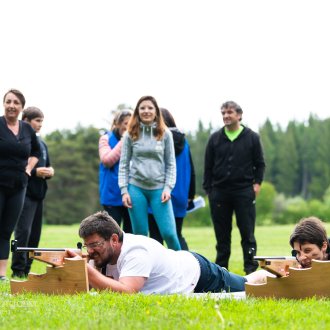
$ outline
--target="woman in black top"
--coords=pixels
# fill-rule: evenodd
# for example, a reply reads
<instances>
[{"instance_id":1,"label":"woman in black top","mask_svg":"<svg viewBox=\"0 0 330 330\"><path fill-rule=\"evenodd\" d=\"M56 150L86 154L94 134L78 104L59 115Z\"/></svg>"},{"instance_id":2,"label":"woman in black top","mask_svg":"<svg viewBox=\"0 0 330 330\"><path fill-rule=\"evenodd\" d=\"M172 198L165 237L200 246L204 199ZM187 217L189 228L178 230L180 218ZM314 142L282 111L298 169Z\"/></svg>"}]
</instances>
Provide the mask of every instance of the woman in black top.
<instances>
[{"instance_id":1,"label":"woman in black top","mask_svg":"<svg viewBox=\"0 0 330 330\"><path fill-rule=\"evenodd\" d=\"M47 182L54 174L54 170L50 165L48 150L46 143L38 136L41 154L37 164L32 171L28 181L23 208L15 229L14 236L18 246L23 247L36 247L37 249L41 235L43 212L43 203L48 187ZM30 271L33 259L27 257L27 253L13 252L12 257L11 268L13 272L11 277L18 277L22 278L27 276ZM29 107L24 109L22 116L22 120L30 124L36 133L37 135L43 126L44 114L38 107Z\"/></svg>"},{"instance_id":2,"label":"woman in black top","mask_svg":"<svg viewBox=\"0 0 330 330\"><path fill-rule=\"evenodd\" d=\"M5 277L9 252L9 242L10 238L21 212L24 200L27 183L32 170L38 161L40 154L40 147L35 133L30 124L17 120L25 104L25 99L23 95L20 91L12 89L4 95L3 102L5 113L0 118L0 281L7 279Z\"/></svg>"}]
</instances>

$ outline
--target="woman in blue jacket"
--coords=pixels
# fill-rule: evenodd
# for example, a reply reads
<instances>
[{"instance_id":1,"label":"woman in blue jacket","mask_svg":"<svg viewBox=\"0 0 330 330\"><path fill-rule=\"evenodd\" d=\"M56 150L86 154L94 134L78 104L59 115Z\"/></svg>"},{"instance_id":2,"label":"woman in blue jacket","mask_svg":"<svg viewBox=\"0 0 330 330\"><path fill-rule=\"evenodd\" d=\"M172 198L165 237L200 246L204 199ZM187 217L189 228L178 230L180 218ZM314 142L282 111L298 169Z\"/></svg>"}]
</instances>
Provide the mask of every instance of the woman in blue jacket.
<instances>
[{"instance_id":1,"label":"woman in blue jacket","mask_svg":"<svg viewBox=\"0 0 330 330\"><path fill-rule=\"evenodd\" d=\"M100 200L101 204L108 213L120 226L123 219L123 230L127 233L132 233L132 229L130 217L127 208L123 206L121 194L118 184L118 174L122 143L122 137L127 128L128 123L132 115L132 111L128 109L129 110L124 110L118 111L114 118L111 130L102 135L99 140L99 155L100 159L99 174L99 186Z\"/></svg>"},{"instance_id":2,"label":"woman in blue jacket","mask_svg":"<svg viewBox=\"0 0 330 330\"><path fill-rule=\"evenodd\" d=\"M176 168L176 183L174 188L171 193L172 204L175 218L177 233L182 250L188 250L188 246L182 234L183 219L186 215L187 211L188 202L194 200L195 190L195 174L193 162L191 157L190 148L184 134L177 129L175 121L171 113L166 109L160 108L165 123L170 130L173 137L175 150ZM153 214L149 214L149 227L150 237L155 239L163 245L163 239L160 233L156 222L154 219Z\"/></svg>"}]
</instances>

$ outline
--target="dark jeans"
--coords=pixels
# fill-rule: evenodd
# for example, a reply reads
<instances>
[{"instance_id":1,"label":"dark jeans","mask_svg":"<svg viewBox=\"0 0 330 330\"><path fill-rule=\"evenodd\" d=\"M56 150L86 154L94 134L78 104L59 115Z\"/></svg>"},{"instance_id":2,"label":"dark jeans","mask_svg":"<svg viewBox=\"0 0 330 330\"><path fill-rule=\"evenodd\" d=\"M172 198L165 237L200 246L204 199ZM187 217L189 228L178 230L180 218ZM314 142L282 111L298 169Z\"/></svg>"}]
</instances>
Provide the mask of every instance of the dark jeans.
<instances>
[{"instance_id":1,"label":"dark jeans","mask_svg":"<svg viewBox=\"0 0 330 330\"><path fill-rule=\"evenodd\" d=\"M132 233L132 227L130 218L127 207L121 206L111 206L103 205L105 211L109 212L108 213L118 224L120 227L123 219L123 231L126 233Z\"/></svg>"},{"instance_id":2,"label":"dark jeans","mask_svg":"<svg viewBox=\"0 0 330 330\"><path fill-rule=\"evenodd\" d=\"M160 232L153 214L149 214L148 217L149 231L150 237L156 240L163 245L164 242ZM185 239L182 235L183 218L175 217L176 228L178 237L181 247L182 250L189 250L188 247L187 243Z\"/></svg>"},{"instance_id":3,"label":"dark jeans","mask_svg":"<svg viewBox=\"0 0 330 330\"><path fill-rule=\"evenodd\" d=\"M9 245L10 238L21 213L24 201L25 196L26 188L14 189L1 187L0 190L0 260L4 260L8 259L9 253L10 247L9 249L10 243Z\"/></svg>"},{"instance_id":4,"label":"dark jeans","mask_svg":"<svg viewBox=\"0 0 330 330\"><path fill-rule=\"evenodd\" d=\"M38 247L40 239L41 233L42 224L43 206L43 200L38 200L32 199L26 196L22 212L15 229L15 238L17 241L17 247ZM21 253L12 253L12 263L11 268L14 274L18 274L23 273L27 274L30 272L31 266L33 259L28 258L28 252L23 252Z\"/></svg>"},{"instance_id":5,"label":"dark jeans","mask_svg":"<svg viewBox=\"0 0 330 330\"><path fill-rule=\"evenodd\" d=\"M244 266L244 270L247 274L255 271L258 267L258 263L253 260L253 255L251 255L251 249L253 249L256 254L257 248L257 243L254 235L256 214L255 203L255 194L252 186L246 189L235 191L222 190L218 188L213 188L209 196L210 209L217 243L216 248L217 252L216 263L219 265L228 269L228 265L231 251L231 242L232 220L233 214L235 211L237 225L241 236L241 245L243 250Z\"/></svg>"},{"instance_id":6,"label":"dark jeans","mask_svg":"<svg viewBox=\"0 0 330 330\"><path fill-rule=\"evenodd\" d=\"M204 257L196 253L191 252L198 261L200 266L201 272L199 280L196 286L194 291L195 293L210 292L220 292L224 291L229 292L234 292L245 291L245 285L246 279L242 276L237 275L229 272L225 269L216 264L211 262Z\"/></svg>"}]
</instances>

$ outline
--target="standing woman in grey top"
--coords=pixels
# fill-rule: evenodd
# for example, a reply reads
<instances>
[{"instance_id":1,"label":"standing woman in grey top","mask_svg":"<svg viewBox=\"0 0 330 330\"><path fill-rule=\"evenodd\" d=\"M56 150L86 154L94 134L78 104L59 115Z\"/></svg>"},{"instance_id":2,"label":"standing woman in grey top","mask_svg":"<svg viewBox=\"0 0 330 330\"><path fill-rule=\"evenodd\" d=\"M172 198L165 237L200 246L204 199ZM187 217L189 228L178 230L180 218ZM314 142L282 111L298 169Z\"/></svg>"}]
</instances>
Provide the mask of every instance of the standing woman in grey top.
<instances>
[{"instance_id":1,"label":"standing woman in grey top","mask_svg":"<svg viewBox=\"0 0 330 330\"><path fill-rule=\"evenodd\" d=\"M152 96L143 96L138 102L128 125L128 130L124 136L119 167L119 186L121 191L123 204L129 209L132 225L133 233L148 236L148 205L152 208L153 213L161 234L167 244L168 248L179 250L181 249L177 235L175 221L171 201L171 193L176 181L176 169L174 145L172 135L165 124L156 101Z\"/></svg>"}]
</instances>

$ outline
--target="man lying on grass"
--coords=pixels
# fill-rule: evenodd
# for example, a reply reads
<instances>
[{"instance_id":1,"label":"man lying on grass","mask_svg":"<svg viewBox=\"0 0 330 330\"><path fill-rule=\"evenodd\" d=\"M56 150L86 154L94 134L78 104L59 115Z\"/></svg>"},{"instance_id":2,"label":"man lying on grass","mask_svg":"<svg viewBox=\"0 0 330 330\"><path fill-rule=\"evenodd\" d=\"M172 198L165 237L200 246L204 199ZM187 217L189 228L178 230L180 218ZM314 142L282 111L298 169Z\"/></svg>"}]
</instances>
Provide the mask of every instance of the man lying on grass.
<instances>
[{"instance_id":1,"label":"man lying on grass","mask_svg":"<svg viewBox=\"0 0 330 330\"><path fill-rule=\"evenodd\" d=\"M229 272L216 264L211 262L199 254L187 251L176 251L168 249L153 239L143 236L124 233L115 221L105 212L98 212L83 220L79 229L79 235L84 241L84 246L87 250L91 260L87 267L90 286L96 289L107 289L118 292L131 293L142 292L148 294L166 294L200 292L236 292L245 290L245 282L258 283L264 280L266 271L260 270L243 277ZM79 257L73 251L69 251L71 257ZM90 262L103 271L99 272Z\"/></svg>"},{"instance_id":2,"label":"man lying on grass","mask_svg":"<svg viewBox=\"0 0 330 330\"><path fill-rule=\"evenodd\" d=\"M293 249L291 254L296 257L302 268L307 268L311 267L312 259L319 260L330 260L330 256L329 241L326 230L322 221L315 217L307 217L309 218L304 218L299 221L290 237L290 244Z\"/></svg>"}]
</instances>

